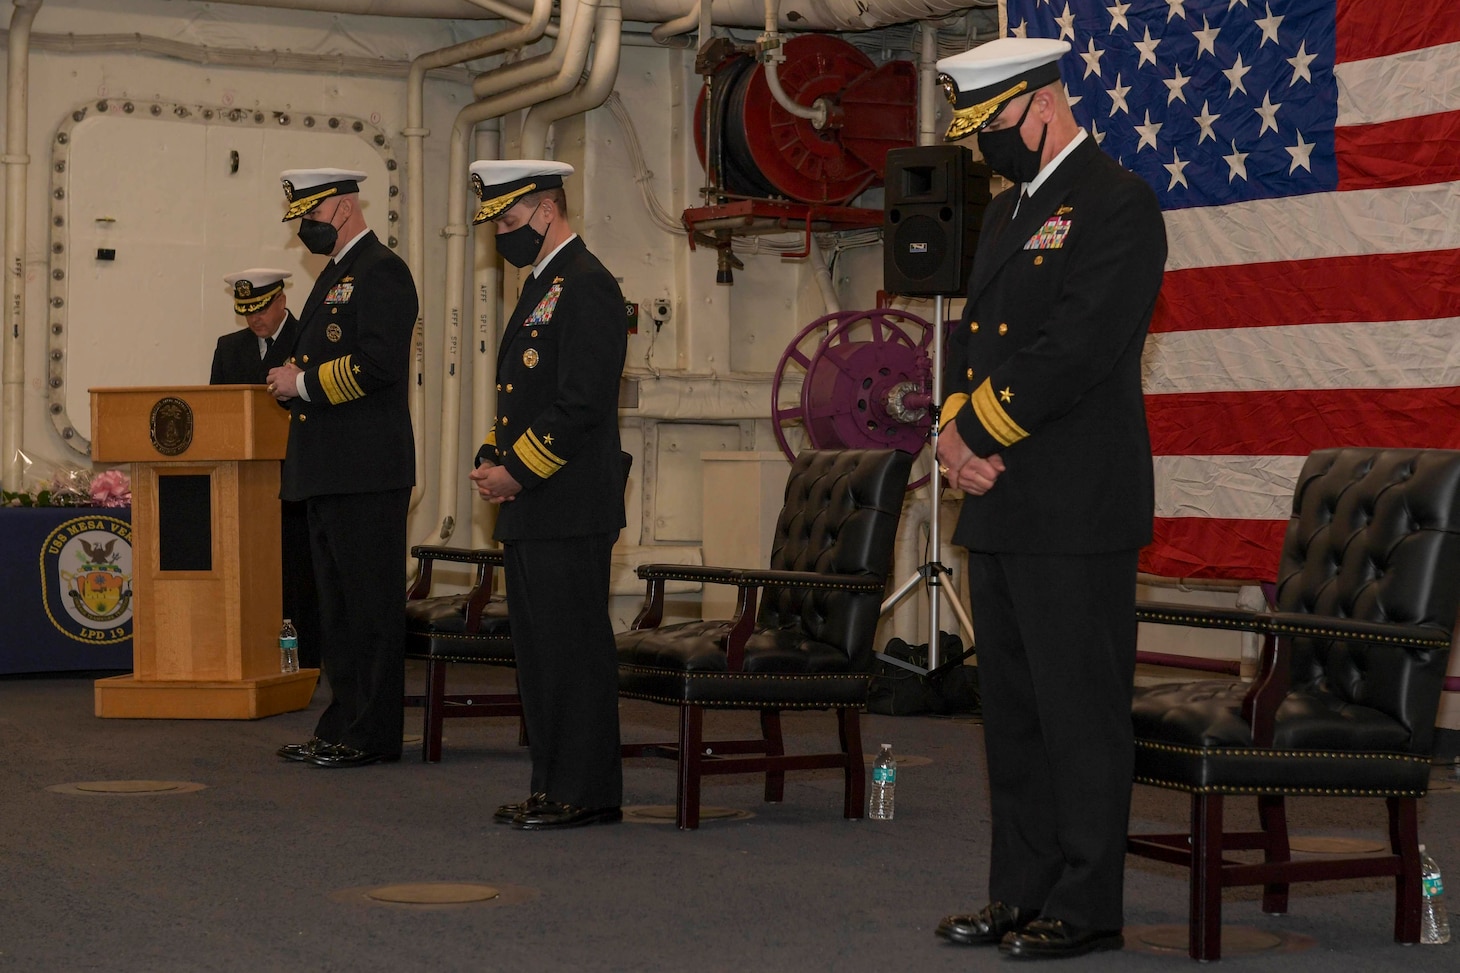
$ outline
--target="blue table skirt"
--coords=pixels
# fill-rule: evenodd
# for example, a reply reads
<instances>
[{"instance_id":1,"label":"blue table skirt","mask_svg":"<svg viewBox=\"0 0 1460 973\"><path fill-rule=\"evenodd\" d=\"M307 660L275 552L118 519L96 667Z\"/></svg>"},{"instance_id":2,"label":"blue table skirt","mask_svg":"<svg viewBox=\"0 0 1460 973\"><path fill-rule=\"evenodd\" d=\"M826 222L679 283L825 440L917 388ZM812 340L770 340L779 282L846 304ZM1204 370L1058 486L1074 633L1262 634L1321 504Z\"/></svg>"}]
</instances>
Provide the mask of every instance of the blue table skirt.
<instances>
[{"instance_id":1,"label":"blue table skirt","mask_svg":"<svg viewBox=\"0 0 1460 973\"><path fill-rule=\"evenodd\" d=\"M6 508L0 508L0 674L79 670L132 668L132 557L130 508Z\"/></svg>"}]
</instances>

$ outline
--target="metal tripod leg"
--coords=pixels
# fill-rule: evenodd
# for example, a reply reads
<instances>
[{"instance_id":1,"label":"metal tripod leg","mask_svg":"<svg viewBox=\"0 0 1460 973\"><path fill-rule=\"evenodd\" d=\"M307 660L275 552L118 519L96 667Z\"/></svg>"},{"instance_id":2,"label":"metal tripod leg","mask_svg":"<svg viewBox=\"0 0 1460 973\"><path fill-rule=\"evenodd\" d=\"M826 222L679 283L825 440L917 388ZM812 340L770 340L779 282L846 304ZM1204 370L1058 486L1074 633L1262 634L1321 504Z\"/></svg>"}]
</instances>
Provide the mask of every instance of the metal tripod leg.
<instances>
[{"instance_id":1,"label":"metal tripod leg","mask_svg":"<svg viewBox=\"0 0 1460 973\"><path fill-rule=\"evenodd\" d=\"M881 614L886 614L898 605L921 583L927 585L930 602L934 605L941 600L946 578L950 583L952 579L951 570L940 562L930 562L922 565L881 604ZM877 658L922 674L936 668L940 663L934 648L935 639L930 639L928 670L877 652ZM959 599L950 592L949 603L969 641L973 643L973 629L971 621ZM936 608L930 607L930 614L935 623L937 618Z\"/></svg>"},{"instance_id":2,"label":"metal tripod leg","mask_svg":"<svg viewBox=\"0 0 1460 973\"><path fill-rule=\"evenodd\" d=\"M930 543L933 559L919 568L882 606L883 615L904 598L922 580L928 588L929 610L928 670L937 669L939 662L941 625L940 620L943 579L952 577L949 569L941 563L941 472L936 469L939 426L937 412L943 401L943 373L945 296L935 296L935 310L931 386L931 407L935 414L930 431L930 443L935 468L930 477L929 488L931 507L929 519ZM950 602L971 644L973 640L973 627L963 607L955 596L950 598ZM907 668L917 669L878 652L878 657L888 661L895 661Z\"/></svg>"}]
</instances>

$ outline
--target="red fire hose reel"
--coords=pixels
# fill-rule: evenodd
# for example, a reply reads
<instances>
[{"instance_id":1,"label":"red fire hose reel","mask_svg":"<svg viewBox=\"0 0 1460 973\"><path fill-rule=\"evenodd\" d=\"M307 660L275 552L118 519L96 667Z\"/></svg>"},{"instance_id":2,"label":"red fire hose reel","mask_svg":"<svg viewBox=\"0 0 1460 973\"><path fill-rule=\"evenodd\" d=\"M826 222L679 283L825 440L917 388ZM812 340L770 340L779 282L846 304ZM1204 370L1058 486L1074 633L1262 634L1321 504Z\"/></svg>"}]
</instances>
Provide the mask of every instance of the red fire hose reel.
<instances>
[{"instance_id":1,"label":"red fire hose reel","mask_svg":"<svg viewBox=\"0 0 1460 973\"><path fill-rule=\"evenodd\" d=\"M819 100L830 107L823 126L789 113L772 95L765 68L749 50L719 38L700 51L699 65L706 79L696 106L696 148L707 175L706 206L686 210L682 217L693 249L700 242L720 250L720 282L729 283L736 260L729 248L733 236L804 231L808 254L811 233L881 227L883 211L847 206L854 197L882 183L888 151L916 143L917 69L910 61L890 61L879 67L852 45L835 37L814 34L794 37L781 47L786 59L777 69L782 88L793 102L811 109Z\"/></svg>"}]
</instances>

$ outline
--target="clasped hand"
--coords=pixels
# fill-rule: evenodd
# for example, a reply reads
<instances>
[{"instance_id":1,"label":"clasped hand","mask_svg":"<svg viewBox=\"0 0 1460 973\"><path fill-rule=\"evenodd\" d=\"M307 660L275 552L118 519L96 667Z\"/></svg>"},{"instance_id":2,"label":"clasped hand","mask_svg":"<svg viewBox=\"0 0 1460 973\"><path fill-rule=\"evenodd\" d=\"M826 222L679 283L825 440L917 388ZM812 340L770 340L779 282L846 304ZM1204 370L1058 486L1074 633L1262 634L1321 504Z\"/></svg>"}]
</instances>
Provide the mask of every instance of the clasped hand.
<instances>
[{"instance_id":1,"label":"clasped hand","mask_svg":"<svg viewBox=\"0 0 1460 973\"><path fill-rule=\"evenodd\" d=\"M992 454L987 457L976 457L963 441L955 423L949 422L939 433L936 457L941 471L952 486L972 495L982 495L992 488L999 476L1006 469L1000 454Z\"/></svg>"},{"instance_id":2,"label":"clasped hand","mask_svg":"<svg viewBox=\"0 0 1460 973\"><path fill-rule=\"evenodd\" d=\"M484 462L469 473L469 477L472 481L480 497L487 502L500 503L512 501L522 488L520 483L502 466L488 462Z\"/></svg>"},{"instance_id":3,"label":"clasped hand","mask_svg":"<svg viewBox=\"0 0 1460 973\"><path fill-rule=\"evenodd\" d=\"M302 374L302 369L290 362L283 365L270 369L267 375L268 390L278 401L283 402L298 395L297 384L298 376Z\"/></svg>"}]
</instances>

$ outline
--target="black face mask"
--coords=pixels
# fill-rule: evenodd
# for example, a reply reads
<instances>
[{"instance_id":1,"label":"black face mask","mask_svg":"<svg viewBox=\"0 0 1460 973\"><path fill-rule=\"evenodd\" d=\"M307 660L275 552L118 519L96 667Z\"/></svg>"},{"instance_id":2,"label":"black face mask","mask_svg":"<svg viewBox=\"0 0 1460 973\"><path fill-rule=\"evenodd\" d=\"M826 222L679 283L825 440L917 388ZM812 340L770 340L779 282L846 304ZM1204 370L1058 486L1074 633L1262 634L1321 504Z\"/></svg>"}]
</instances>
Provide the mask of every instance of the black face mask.
<instances>
[{"instance_id":1,"label":"black face mask","mask_svg":"<svg viewBox=\"0 0 1460 973\"><path fill-rule=\"evenodd\" d=\"M518 268L524 268L532 264L541 250L546 237L531 226L531 216L528 221L515 229L496 235L495 239L497 252L506 260Z\"/></svg>"},{"instance_id":2,"label":"black face mask","mask_svg":"<svg viewBox=\"0 0 1460 973\"><path fill-rule=\"evenodd\" d=\"M301 219L297 234L302 243L314 254L323 255L332 254L338 241L338 232L332 223L306 218Z\"/></svg>"},{"instance_id":3,"label":"black face mask","mask_svg":"<svg viewBox=\"0 0 1460 973\"><path fill-rule=\"evenodd\" d=\"M994 131L983 131L978 134L978 144L985 161L994 171L1015 183L1028 183L1038 175L1047 132L1046 125L1037 148L1032 150L1026 146L1020 133L1024 121L1032 105L1032 98L1017 123L1010 127Z\"/></svg>"}]
</instances>

